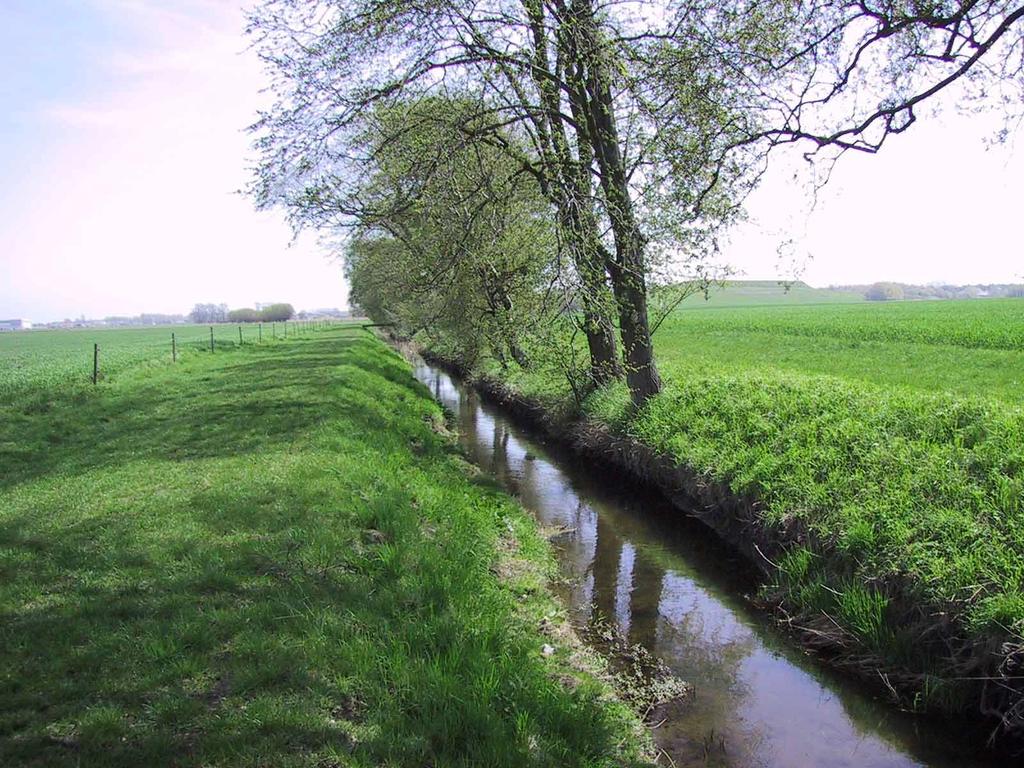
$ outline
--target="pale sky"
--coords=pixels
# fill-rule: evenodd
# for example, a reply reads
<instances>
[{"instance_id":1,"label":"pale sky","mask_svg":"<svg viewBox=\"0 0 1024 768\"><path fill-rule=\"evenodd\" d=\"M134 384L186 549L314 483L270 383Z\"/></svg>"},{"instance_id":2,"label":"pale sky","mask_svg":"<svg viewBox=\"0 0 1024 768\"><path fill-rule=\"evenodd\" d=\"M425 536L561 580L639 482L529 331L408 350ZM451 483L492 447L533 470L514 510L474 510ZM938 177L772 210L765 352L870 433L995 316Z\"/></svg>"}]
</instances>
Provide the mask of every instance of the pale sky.
<instances>
[{"instance_id":1,"label":"pale sky","mask_svg":"<svg viewBox=\"0 0 1024 768\"><path fill-rule=\"evenodd\" d=\"M248 180L249 139L244 132L264 98L262 66L247 49L237 0L0 0L0 311L0 316L44 321L78 316L133 315L142 312L186 313L197 302L224 302L234 307L285 300L300 308L345 306L346 294L340 266L308 236L290 248L291 234L279 213L255 213L249 200L234 193ZM802 276L813 285L894 280L909 282L1024 282L1021 212L1024 200L1024 158L1009 145L986 151L983 141L995 131L995 121L949 114L940 121L923 121L875 157L848 157L842 162L812 215L784 163L779 163L751 204L752 222L735 233L725 255L747 278L781 277L774 248L781 239L794 238L796 256L813 255Z\"/></svg>"},{"instance_id":2,"label":"pale sky","mask_svg":"<svg viewBox=\"0 0 1024 768\"><path fill-rule=\"evenodd\" d=\"M0 0L0 192L0 315L42 321L79 316L133 315L142 312L187 313L196 302L224 302L234 307L277 301L291 302L298 308L344 307L347 297L339 262L330 261L310 236L289 249L292 234L279 213L255 213L249 200L234 193L248 180L249 138L244 132L264 98L262 65L246 49L243 18L236 0Z\"/></svg>"}]
</instances>

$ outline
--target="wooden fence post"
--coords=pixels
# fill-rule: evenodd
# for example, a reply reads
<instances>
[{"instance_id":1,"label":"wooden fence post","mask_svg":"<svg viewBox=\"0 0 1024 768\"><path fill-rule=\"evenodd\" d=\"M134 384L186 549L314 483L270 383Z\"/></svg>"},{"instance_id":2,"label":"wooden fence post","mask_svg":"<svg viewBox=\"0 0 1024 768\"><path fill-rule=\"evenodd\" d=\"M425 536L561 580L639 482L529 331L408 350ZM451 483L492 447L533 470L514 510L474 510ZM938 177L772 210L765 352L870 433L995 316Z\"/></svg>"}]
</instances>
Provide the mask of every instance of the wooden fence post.
<instances>
[{"instance_id":1,"label":"wooden fence post","mask_svg":"<svg viewBox=\"0 0 1024 768\"><path fill-rule=\"evenodd\" d=\"M243 339L242 328L239 324L238 328L239 340L239 345L242 346L243 344Z\"/></svg>"},{"instance_id":2,"label":"wooden fence post","mask_svg":"<svg viewBox=\"0 0 1024 768\"><path fill-rule=\"evenodd\" d=\"M175 334L173 331L171 335L172 347L172 363L176 362L176 341Z\"/></svg>"},{"instance_id":3,"label":"wooden fence post","mask_svg":"<svg viewBox=\"0 0 1024 768\"><path fill-rule=\"evenodd\" d=\"M210 326L210 347L211 353L214 352L214 331L213 326Z\"/></svg>"},{"instance_id":4,"label":"wooden fence post","mask_svg":"<svg viewBox=\"0 0 1024 768\"><path fill-rule=\"evenodd\" d=\"M262 324L261 321L258 325L258 343L262 343Z\"/></svg>"},{"instance_id":5,"label":"wooden fence post","mask_svg":"<svg viewBox=\"0 0 1024 768\"><path fill-rule=\"evenodd\" d=\"M99 368L99 347L98 343L94 343L93 371L92 378L92 382L95 386L98 382Z\"/></svg>"}]
</instances>

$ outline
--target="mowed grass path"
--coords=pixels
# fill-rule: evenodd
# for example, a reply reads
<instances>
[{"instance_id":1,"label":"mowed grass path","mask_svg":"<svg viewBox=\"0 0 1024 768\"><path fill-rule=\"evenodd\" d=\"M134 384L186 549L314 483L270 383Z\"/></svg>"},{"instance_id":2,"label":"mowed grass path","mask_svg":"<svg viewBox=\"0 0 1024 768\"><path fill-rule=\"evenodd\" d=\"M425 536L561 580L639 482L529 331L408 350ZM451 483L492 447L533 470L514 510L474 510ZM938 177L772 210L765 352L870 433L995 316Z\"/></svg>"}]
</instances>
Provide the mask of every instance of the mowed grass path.
<instances>
[{"instance_id":1,"label":"mowed grass path","mask_svg":"<svg viewBox=\"0 0 1024 768\"><path fill-rule=\"evenodd\" d=\"M637 743L631 717L591 676L566 670L564 644L541 635L541 616L558 612L542 585L547 549L524 512L496 490L477 480L443 432L441 413L401 359L364 333L337 330L277 345L191 356L182 364L127 372L94 391L60 392L0 403L0 766L118 765L303 766L374 765L598 765L630 763ZM523 560L511 581L497 577L499 556ZM551 659L539 653L545 641L560 649Z\"/></svg>"}]
</instances>

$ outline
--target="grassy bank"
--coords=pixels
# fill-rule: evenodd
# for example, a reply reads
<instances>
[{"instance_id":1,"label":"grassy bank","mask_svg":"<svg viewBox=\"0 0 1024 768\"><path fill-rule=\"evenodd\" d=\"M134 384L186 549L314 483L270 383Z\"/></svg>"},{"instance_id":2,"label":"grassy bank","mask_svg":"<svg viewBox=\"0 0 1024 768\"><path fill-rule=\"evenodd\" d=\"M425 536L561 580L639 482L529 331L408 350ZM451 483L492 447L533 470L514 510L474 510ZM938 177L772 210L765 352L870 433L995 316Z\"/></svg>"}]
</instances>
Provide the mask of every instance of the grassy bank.
<instances>
[{"instance_id":1,"label":"grassy bank","mask_svg":"<svg viewBox=\"0 0 1024 768\"><path fill-rule=\"evenodd\" d=\"M775 544L765 593L801 631L877 681L880 671L900 692L904 706L1005 716L1005 728L1020 735L1024 722L1024 469L1024 415L1018 397L1024 377L1024 354L1019 338L1024 300L876 305L679 309L656 337L666 386L640 413L632 412L624 385L593 393L579 408L590 423L648 448L677 467L691 488L726 489L753 524L750 535ZM481 371L556 413L572 412L568 390L555 369L503 370L492 364Z\"/></svg>"},{"instance_id":2,"label":"grassy bank","mask_svg":"<svg viewBox=\"0 0 1024 768\"><path fill-rule=\"evenodd\" d=\"M336 330L281 344L190 356L180 365L127 370L94 391L54 391L0 404L0 765L607 765L633 762L641 742L634 719L593 675L568 662L579 656L566 636L557 634L559 611L543 587L548 553L528 517L505 496L477 479L444 433L441 414L401 359L364 334ZM557 648L550 658L540 652L545 642Z\"/></svg>"}]
</instances>

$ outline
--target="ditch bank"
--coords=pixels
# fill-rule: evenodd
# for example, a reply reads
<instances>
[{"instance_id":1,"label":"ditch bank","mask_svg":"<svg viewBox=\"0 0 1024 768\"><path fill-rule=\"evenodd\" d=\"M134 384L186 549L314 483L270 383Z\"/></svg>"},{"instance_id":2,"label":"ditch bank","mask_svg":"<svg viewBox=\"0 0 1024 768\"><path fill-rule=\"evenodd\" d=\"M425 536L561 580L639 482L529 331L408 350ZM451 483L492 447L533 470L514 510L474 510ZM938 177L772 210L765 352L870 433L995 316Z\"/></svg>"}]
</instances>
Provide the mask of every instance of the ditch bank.
<instances>
[{"instance_id":1,"label":"ditch bank","mask_svg":"<svg viewBox=\"0 0 1024 768\"><path fill-rule=\"evenodd\" d=\"M759 514L760 501L755 497L736 494L726 485L710 480L629 436L617 432L570 409L557 411L519 394L494 377L476 375L428 350L418 350L425 360L453 374L514 417L575 454L644 487L655 489L677 510L700 521L737 552L759 574L761 587L754 604L771 612L786 634L834 668L859 679L900 709L926 715L956 729L965 742L1003 754L1020 754L1024 741L1024 650L1012 635L972 636L957 619L955 607L924 602L909 579L893 577L872 582L867 588L886 599L883 626L865 628L843 625L830 611L811 608L800 597L810 581L838 598L857 591L850 583L856 568L837 547L795 520L782 525L767 524ZM794 568L793 553L807 553L817 565Z\"/></svg>"}]
</instances>

